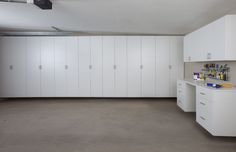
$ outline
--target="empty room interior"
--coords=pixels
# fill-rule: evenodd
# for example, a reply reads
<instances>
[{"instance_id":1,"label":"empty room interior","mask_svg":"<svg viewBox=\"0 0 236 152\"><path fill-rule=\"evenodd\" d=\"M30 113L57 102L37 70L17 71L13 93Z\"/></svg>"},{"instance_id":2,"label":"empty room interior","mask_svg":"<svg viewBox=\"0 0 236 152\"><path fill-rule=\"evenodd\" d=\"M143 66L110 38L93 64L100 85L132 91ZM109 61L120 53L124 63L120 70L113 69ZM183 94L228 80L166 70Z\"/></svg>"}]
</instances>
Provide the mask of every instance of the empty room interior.
<instances>
[{"instance_id":1,"label":"empty room interior","mask_svg":"<svg viewBox=\"0 0 236 152\"><path fill-rule=\"evenodd\" d=\"M236 0L231 0L0 0L0 152L236 152Z\"/></svg>"}]
</instances>

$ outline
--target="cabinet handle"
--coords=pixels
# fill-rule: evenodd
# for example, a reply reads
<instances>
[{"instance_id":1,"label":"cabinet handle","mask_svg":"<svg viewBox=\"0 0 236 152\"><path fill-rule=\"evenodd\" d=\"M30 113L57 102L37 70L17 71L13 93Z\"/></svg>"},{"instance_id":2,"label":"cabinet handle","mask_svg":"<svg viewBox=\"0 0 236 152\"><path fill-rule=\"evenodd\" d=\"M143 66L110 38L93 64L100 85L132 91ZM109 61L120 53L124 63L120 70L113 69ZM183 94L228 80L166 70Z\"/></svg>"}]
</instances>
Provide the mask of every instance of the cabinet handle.
<instances>
[{"instance_id":1,"label":"cabinet handle","mask_svg":"<svg viewBox=\"0 0 236 152\"><path fill-rule=\"evenodd\" d=\"M13 65L10 65L9 68L11 70L13 70Z\"/></svg>"},{"instance_id":2,"label":"cabinet handle","mask_svg":"<svg viewBox=\"0 0 236 152\"><path fill-rule=\"evenodd\" d=\"M42 70L42 65L39 65L39 69Z\"/></svg>"},{"instance_id":3,"label":"cabinet handle","mask_svg":"<svg viewBox=\"0 0 236 152\"><path fill-rule=\"evenodd\" d=\"M113 67L116 71L117 67L115 64Z\"/></svg>"},{"instance_id":4,"label":"cabinet handle","mask_svg":"<svg viewBox=\"0 0 236 152\"><path fill-rule=\"evenodd\" d=\"M200 116L201 119L205 121L206 119L204 117Z\"/></svg>"},{"instance_id":5,"label":"cabinet handle","mask_svg":"<svg viewBox=\"0 0 236 152\"><path fill-rule=\"evenodd\" d=\"M68 65L65 65L65 70L69 69L68 68Z\"/></svg>"},{"instance_id":6,"label":"cabinet handle","mask_svg":"<svg viewBox=\"0 0 236 152\"><path fill-rule=\"evenodd\" d=\"M89 69L91 70L92 69L92 65L89 65Z\"/></svg>"},{"instance_id":7,"label":"cabinet handle","mask_svg":"<svg viewBox=\"0 0 236 152\"><path fill-rule=\"evenodd\" d=\"M205 93L200 92L201 95L205 95Z\"/></svg>"},{"instance_id":8,"label":"cabinet handle","mask_svg":"<svg viewBox=\"0 0 236 152\"><path fill-rule=\"evenodd\" d=\"M206 104L202 102L199 103L205 106Z\"/></svg>"},{"instance_id":9,"label":"cabinet handle","mask_svg":"<svg viewBox=\"0 0 236 152\"><path fill-rule=\"evenodd\" d=\"M140 69L143 69L143 65L140 65Z\"/></svg>"},{"instance_id":10,"label":"cabinet handle","mask_svg":"<svg viewBox=\"0 0 236 152\"><path fill-rule=\"evenodd\" d=\"M207 53L207 59L211 59L211 53Z\"/></svg>"},{"instance_id":11,"label":"cabinet handle","mask_svg":"<svg viewBox=\"0 0 236 152\"><path fill-rule=\"evenodd\" d=\"M169 65L169 69L172 69L172 65Z\"/></svg>"}]
</instances>

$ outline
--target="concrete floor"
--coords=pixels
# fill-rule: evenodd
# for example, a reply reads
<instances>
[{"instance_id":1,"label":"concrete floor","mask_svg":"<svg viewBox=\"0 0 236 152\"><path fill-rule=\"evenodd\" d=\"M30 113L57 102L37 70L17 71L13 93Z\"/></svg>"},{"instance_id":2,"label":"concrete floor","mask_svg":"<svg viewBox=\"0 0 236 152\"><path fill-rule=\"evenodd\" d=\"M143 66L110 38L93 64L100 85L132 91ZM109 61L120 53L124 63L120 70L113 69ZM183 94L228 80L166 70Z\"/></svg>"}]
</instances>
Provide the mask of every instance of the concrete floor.
<instances>
[{"instance_id":1,"label":"concrete floor","mask_svg":"<svg viewBox=\"0 0 236 152\"><path fill-rule=\"evenodd\" d=\"M64 99L44 100L21 99L17 100L10 100L0 101L0 152L236 152L236 138L225 138L213 137L198 125L195 121L195 115L192 113L184 113L177 107L174 99Z\"/></svg>"}]
</instances>

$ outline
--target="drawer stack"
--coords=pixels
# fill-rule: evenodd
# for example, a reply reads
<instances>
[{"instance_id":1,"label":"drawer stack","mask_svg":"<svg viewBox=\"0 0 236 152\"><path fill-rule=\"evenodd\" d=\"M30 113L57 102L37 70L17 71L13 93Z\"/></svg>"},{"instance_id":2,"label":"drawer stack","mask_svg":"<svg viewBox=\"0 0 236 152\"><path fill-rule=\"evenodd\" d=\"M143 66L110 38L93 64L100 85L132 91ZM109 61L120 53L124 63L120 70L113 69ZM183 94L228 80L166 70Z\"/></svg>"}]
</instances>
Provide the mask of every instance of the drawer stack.
<instances>
[{"instance_id":1,"label":"drawer stack","mask_svg":"<svg viewBox=\"0 0 236 152\"><path fill-rule=\"evenodd\" d=\"M196 104L196 121L203 127L207 130L209 131L210 125L210 120L211 109L212 95L211 90L203 87L197 87L197 92L196 99L197 97Z\"/></svg>"},{"instance_id":2,"label":"drawer stack","mask_svg":"<svg viewBox=\"0 0 236 152\"><path fill-rule=\"evenodd\" d=\"M185 83L181 80L177 81L177 104L180 108L184 110L184 87Z\"/></svg>"}]
</instances>

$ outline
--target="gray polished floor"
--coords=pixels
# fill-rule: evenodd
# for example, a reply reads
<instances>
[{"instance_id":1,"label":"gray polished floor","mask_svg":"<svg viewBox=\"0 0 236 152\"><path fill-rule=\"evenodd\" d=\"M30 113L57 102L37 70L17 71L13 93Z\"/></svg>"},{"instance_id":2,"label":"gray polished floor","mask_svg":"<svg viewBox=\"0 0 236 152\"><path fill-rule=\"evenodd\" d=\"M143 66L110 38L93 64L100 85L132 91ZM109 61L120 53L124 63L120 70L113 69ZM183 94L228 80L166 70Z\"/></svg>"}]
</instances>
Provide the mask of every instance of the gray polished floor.
<instances>
[{"instance_id":1,"label":"gray polished floor","mask_svg":"<svg viewBox=\"0 0 236 152\"><path fill-rule=\"evenodd\" d=\"M48 100L17 99L0 101L0 152L236 152L236 138L224 138L214 137L209 134L196 123L194 113L184 113L177 107L174 99L54 99Z\"/></svg>"}]
</instances>

